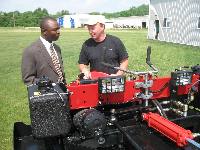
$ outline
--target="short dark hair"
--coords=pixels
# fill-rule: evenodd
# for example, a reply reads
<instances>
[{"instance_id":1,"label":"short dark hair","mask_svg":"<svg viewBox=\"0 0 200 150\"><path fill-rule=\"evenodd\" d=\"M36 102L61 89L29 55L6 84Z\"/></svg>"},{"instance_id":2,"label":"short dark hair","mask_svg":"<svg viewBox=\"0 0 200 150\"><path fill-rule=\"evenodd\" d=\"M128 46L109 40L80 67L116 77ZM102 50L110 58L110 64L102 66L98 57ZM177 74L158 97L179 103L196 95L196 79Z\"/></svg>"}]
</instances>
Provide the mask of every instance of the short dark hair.
<instances>
[{"instance_id":1,"label":"short dark hair","mask_svg":"<svg viewBox=\"0 0 200 150\"><path fill-rule=\"evenodd\" d=\"M46 28L46 24L49 20L58 21L54 18L49 16L45 16L47 17L42 18L40 22L40 27L41 29L45 29Z\"/></svg>"}]
</instances>

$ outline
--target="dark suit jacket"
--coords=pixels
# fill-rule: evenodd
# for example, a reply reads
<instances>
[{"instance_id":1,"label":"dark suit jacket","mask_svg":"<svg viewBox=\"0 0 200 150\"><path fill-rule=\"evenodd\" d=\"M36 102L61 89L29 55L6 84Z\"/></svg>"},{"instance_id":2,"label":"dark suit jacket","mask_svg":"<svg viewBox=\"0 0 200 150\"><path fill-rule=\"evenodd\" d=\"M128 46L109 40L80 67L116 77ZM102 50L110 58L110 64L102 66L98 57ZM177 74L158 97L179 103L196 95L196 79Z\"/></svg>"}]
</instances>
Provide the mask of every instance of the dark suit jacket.
<instances>
[{"instance_id":1,"label":"dark suit jacket","mask_svg":"<svg viewBox=\"0 0 200 150\"><path fill-rule=\"evenodd\" d=\"M24 50L22 58L21 70L22 72L22 78L25 84L28 85L32 84L39 80L39 78L43 77L44 76L48 77L51 81L56 82L57 82L58 78L58 75L56 71L50 56L45 47L40 39L39 38L36 42L32 43L29 47ZM55 44L54 43L54 47L57 53L61 66L62 72L63 70L63 76L64 74L63 61L62 60L61 51L59 47Z\"/></svg>"}]
</instances>

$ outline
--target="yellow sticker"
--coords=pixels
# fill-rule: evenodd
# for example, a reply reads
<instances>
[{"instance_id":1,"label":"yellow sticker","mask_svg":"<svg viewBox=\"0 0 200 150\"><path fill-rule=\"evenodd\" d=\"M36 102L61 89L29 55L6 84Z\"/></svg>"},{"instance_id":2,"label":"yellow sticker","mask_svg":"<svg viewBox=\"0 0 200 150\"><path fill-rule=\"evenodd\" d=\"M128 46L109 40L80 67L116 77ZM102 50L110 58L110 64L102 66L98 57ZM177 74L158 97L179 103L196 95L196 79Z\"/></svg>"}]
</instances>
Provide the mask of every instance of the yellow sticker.
<instances>
[{"instance_id":1,"label":"yellow sticker","mask_svg":"<svg viewBox=\"0 0 200 150\"><path fill-rule=\"evenodd\" d=\"M42 94L39 92L34 92L34 96L38 96Z\"/></svg>"}]
</instances>

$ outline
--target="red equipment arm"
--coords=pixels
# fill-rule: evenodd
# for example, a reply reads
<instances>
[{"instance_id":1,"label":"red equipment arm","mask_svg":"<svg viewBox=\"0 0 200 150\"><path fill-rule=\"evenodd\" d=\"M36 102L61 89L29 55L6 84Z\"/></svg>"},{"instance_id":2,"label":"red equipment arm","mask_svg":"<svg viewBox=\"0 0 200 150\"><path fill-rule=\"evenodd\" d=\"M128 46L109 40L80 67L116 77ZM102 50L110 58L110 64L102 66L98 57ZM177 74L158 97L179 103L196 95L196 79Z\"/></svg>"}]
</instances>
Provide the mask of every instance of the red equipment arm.
<instances>
[{"instance_id":1,"label":"red equipment arm","mask_svg":"<svg viewBox=\"0 0 200 150\"><path fill-rule=\"evenodd\" d=\"M153 128L167 137L173 141L179 146L182 147L186 145L187 145L187 139L192 139L194 138L191 131L189 130L187 130L166 119L158 114L149 112L150 113L143 113L143 120L147 121L148 125L148 126Z\"/></svg>"},{"instance_id":2,"label":"red equipment arm","mask_svg":"<svg viewBox=\"0 0 200 150\"><path fill-rule=\"evenodd\" d=\"M92 71L91 74L91 79L93 80L97 79L101 77L108 77L110 75L102 72Z\"/></svg>"}]
</instances>

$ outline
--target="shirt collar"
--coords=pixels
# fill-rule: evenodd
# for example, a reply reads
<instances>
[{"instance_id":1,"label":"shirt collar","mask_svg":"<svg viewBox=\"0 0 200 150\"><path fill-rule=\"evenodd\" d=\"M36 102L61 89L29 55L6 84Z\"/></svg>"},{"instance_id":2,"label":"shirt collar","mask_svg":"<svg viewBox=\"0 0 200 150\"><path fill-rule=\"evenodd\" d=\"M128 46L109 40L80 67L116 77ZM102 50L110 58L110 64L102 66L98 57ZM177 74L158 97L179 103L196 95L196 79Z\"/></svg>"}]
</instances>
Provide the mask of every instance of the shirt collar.
<instances>
[{"instance_id":1,"label":"shirt collar","mask_svg":"<svg viewBox=\"0 0 200 150\"><path fill-rule=\"evenodd\" d=\"M50 49L51 44L53 44L53 42L51 43L49 42L41 36L40 35L40 39L46 48L46 49Z\"/></svg>"}]
</instances>

